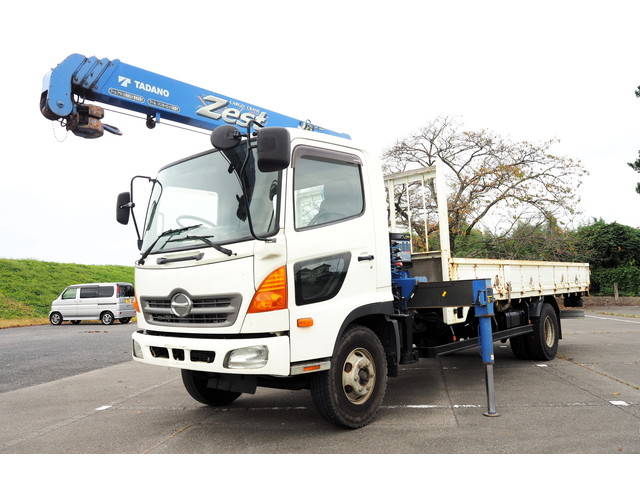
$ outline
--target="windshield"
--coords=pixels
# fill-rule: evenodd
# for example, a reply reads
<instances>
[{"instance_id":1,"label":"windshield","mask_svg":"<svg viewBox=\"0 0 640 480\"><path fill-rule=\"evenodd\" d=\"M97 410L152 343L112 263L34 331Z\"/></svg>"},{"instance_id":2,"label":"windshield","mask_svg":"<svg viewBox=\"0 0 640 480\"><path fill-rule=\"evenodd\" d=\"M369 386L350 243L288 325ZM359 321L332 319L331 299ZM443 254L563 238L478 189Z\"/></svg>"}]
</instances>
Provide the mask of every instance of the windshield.
<instances>
[{"instance_id":1,"label":"windshield","mask_svg":"<svg viewBox=\"0 0 640 480\"><path fill-rule=\"evenodd\" d=\"M229 151L212 151L172 164L160 171L150 197L144 229L142 251L148 249L159 235L168 230L200 225L190 230L167 238L168 242L163 238L159 240L152 253L205 247L202 241L183 238L189 236L206 236L214 244L232 243L252 238L250 233L244 200L237 172L241 167L246 154L246 142ZM278 224L281 172L261 172L257 167L257 151L254 147L242 175L246 185L254 231L259 236L274 235ZM234 170L230 173L229 168L232 163Z\"/></svg>"}]
</instances>

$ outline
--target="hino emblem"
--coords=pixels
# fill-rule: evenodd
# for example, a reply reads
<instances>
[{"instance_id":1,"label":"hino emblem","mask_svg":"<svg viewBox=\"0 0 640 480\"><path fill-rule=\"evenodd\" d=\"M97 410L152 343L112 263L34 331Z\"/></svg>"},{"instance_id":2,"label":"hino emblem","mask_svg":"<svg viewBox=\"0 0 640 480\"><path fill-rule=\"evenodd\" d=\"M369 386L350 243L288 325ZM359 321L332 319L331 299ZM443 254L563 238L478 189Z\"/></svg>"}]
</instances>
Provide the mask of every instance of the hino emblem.
<instances>
[{"instance_id":1,"label":"hino emblem","mask_svg":"<svg viewBox=\"0 0 640 480\"><path fill-rule=\"evenodd\" d=\"M180 317L184 317L188 315L192 309L193 303L191 299L187 295L183 293L176 293L171 299L171 310L176 316Z\"/></svg>"}]
</instances>

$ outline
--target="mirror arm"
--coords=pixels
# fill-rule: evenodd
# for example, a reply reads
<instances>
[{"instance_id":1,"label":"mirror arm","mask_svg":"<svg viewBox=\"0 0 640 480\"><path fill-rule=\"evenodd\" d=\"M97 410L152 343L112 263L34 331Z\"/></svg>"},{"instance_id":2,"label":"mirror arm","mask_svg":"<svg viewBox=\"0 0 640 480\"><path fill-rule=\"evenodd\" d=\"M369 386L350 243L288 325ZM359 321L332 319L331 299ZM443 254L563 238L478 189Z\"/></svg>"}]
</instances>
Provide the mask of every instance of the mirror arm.
<instances>
[{"instance_id":1,"label":"mirror arm","mask_svg":"<svg viewBox=\"0 0 640 480\"><path fill-rule=\"evenodd\" d=\"M247 219L250 232L253 238L260 241L268 242L276 242L273 238L258 236L254 230L250 210L250 205L243 177L244 171L250 157L252 148L256 148L251 146L251 126L255 124L260 127L264 125L254 120L248 121L246 138L247 144L247 152L243 163L238 173L238 177L240 182L247 214Z\"/></svg>"},{"instance_id":2,"label":"mirror arm","mask_svg":"<svg viewBox=\"0 0 640 480\"><path fill-rule=\"evenodd\" d=\"M248 190L246 187L244 179L244 172L251 155L251 127L254 125L261 127L265 126L256 120L250 120L247 124L247 134L243 135L234 127L227 125L220 126L213 130L211 134L211 142L215 149L222 150L233 148L240 144L241 137L245 135L247 144L246 154L243 162L238 169L230 159L229 162L228 173L230 174L235 170L241 189L247 216L247 222L251 236L256 240L268 242L275 242L273 238L259 236L255 233L251 216L249 199L247 194Z\"/></svg>"},{"instance_id":3,"label":"mirror arm","mask_svg":"<svg viewBox=\"0 0 640 480\"><path fill-rule=\"evenodd\" d=\"M155 180L148 176L137 175L131 178L130 185L130 202L125 206L120 207L125 209L125 207L130 208L131 217L132 217L137 237L137 244L139 250L142 245L142 240L133 207L135 207L135 204L133 200L133 181L139 178L146 179L150 182L152 182Z\"/></svg>"},{"instance_id":4,"label":"mirror arm","mask_svg":"<svg viewBox=\"0 0 640 480\"><path fill-rule=\"evenodd\" d=\"M250 209L250 205L247 194L247 190L245 186L244 180L239 176L240 183L247 215L247 221L251 235L256 240L263 241L267 243L271 243L275 242L275 239L271 237L265 237L259 236L255 233L251 216Z\"/></svg>"},{"instance_id":5,"label":"mirror arm","mask_svg":"<svg viewBox=\"0 0 640 480\"><path fill-rule=\"evenodd\" d=\"M239 175L242 176L242 175L250 157L251 148L256 148L251 146L251 128L253 124L261 128L265 126L255 120L250 120L247 125L247 132L246 136L247 142L247 152L243 163L240 169Z\"/></svg>"}]
</instances>

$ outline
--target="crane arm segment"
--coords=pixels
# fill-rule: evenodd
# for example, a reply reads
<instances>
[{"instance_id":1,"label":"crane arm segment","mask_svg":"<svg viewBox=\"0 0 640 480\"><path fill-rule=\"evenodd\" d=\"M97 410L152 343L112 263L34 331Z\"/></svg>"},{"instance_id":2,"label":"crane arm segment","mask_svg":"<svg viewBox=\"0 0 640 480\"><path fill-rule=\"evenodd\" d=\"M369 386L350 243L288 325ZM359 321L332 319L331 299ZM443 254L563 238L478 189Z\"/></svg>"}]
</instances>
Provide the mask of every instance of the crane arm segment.
<instances>
[{"instance_id":1,"label":"crane arm segment","mask_svg":"<svg viewBox=\"0 0 640 480\"><path fill-rule=\"evenodd\" d=\"M151 129L156 122L165 119L203 129L212 130L221 125L245 127L253 120L264 126L274 126L307 129L343 138L351 138L346 134L333 131L270 110L164 76L115 60L72 54L45 76L40 104L41 113L50 120L66 119L68 129L77 135L93 139L102 135L103 126L100 120L103 115L102 108L91 105L85 105L77 99L91 100L141 113L147 116L147 124Z\"/></svg>"}]
</instances>

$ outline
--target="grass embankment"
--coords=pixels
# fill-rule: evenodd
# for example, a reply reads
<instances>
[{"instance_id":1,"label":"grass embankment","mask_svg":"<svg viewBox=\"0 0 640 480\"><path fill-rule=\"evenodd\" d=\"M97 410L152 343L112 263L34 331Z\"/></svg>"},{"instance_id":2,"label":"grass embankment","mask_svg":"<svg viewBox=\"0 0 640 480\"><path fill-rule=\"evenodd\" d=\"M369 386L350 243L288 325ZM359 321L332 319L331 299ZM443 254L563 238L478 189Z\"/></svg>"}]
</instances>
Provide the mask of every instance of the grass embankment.
<instances>
[{"instance_id":1,"label":"grass embankment","mask_svg":"<svg viewBox=\"0 0 640 480\"><path fill-rule=\"evenodd\" d=\"M0 328L14 326L41 324L48 323L47 317L51 303L65 287L72 284L102 282L126 282L133 283L134 271L132 267L107 265L89 265L48 262L33 260L0 259Z\"/></svg>"}]
</instances>

